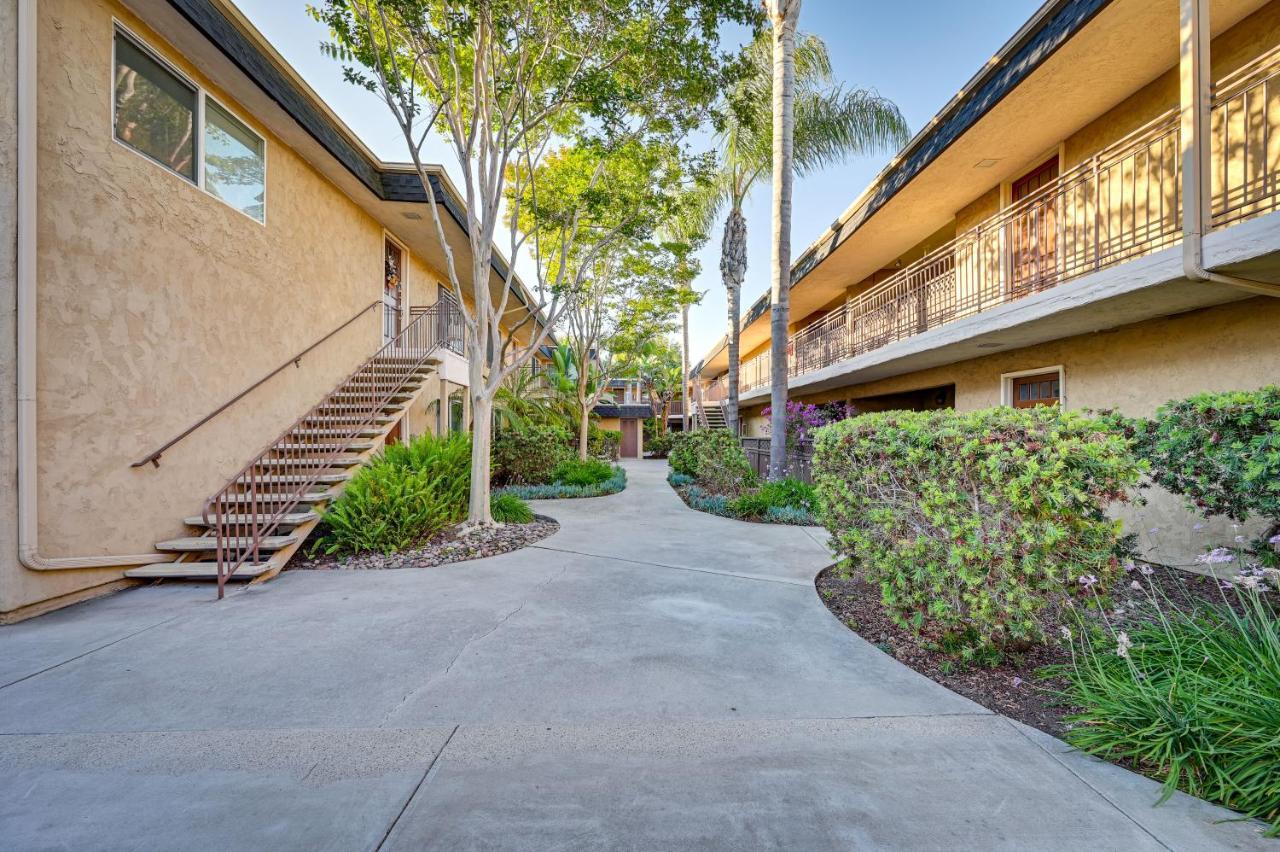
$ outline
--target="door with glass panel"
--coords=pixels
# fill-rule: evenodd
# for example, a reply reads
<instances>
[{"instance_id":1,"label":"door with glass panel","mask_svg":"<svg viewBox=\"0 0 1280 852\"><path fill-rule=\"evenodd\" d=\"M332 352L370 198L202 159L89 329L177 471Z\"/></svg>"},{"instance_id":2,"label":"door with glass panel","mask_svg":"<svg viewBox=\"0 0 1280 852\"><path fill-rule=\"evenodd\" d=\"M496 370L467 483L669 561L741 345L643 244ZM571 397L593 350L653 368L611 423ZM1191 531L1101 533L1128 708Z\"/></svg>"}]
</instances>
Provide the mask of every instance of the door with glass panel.
<instances>
[{"instance_id":1,"label":"door with glass panel","mask_svg":"<svg viewBox=\"0 0 1280 852\"><path fill-rule=\"evenodd\" d=\"M401 330L402 314L404 250L389 238L384 243L384 276L382 292L383 310L383 343L389 343L397 337Z\"/></svg>"}]
</instances>

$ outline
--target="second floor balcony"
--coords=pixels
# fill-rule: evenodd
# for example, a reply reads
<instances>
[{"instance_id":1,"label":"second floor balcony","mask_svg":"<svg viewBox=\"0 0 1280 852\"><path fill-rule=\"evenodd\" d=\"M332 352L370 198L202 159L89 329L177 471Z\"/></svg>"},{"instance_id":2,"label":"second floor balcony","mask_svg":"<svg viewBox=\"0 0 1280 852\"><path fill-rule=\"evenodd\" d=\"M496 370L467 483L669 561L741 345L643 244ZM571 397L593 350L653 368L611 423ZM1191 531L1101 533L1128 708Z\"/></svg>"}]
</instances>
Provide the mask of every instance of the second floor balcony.
<instances>
[{"instance_id":1,"label":"second floor balcony","mask_svg":"<svg viewBox=\"0 0 1280 852\"><path fill-rule=\"evenodd\" d=\"M1181 138L1178 109L1171 110L1068 170L1044 186L875 285L846 299L842 304L790 335L788 342L789 376L802 376L948 324L1071 282L1084 276L1171 247L1181 241ZM1280 203L1280 51L1278 47L1214 85L1211 133L1212 226L1216 230L1275 210ZM744 394L770 384L770 353L766 351L741 363L740 390Z\"/></svg>"}]
</instances>

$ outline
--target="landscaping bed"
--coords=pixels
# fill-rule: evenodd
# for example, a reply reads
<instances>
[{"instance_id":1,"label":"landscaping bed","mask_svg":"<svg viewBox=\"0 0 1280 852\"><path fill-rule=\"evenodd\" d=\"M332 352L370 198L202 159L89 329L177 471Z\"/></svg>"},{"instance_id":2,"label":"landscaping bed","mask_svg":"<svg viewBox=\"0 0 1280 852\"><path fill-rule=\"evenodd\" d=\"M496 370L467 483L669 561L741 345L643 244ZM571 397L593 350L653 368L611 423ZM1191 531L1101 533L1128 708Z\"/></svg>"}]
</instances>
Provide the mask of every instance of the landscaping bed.
<instances>
[{"instance_id":1,"label":"landscaping bed","mask_svg":"<svg viewBox=\"0 0 1280 852\"><path fill-rule=\"evenodd\" d=\"M923 675L985 707L1060 738L1069 730L1066 718L1079 710L1059 697L1067 685L1063 679L1043 674L1044 667L1071 664L1072 647L1061 635L1062 628L1078 632L1077 612L1104 628L1100 610L1081 607L1073 611L1056 611L1046 618L1051 636L1060 637L1045 644L1031 644L1023 651L1007 653L995 667L963 662L943 650L923 647L918 636L896 624L881 602L880 591L856 570L838 564L822 571L815 580L818 593L831 613L859 636ZM1111 592L1106 617L1116 629L1132 631L1137 625L1154 623L1159 617L1152 605L1148 582L1158 597L1184 610L1198 603L1221 603L1226 598L1216 579L1171 568L1150 565L1151 575L1142 576L1141 591L1124 584Z\"/></svg>"},{"instance_id":2,"label":"landscaping bed","mask_svg":"<svg viewBox=\"0 0 1280 852\"><path fill-rule=\"evenodd\" d=\"M710 492L685 475L672 472L668 477L668 482L689 508L715 515L751 523L815 526L820 524L808 506L772 502L770 490L757 489L735 497Z\"/></svg>"},{"instance_id":3,"label":"landscaping bed","mask_svg":"<svg viewBox=\"0 0 1280 852\"><path fill-rule=\"evenodd\" d=\"M456 525L434 535L424 542L390 554L367 552L343 556L329 555L294 561L289 570L379 570L421 567L432 567L494 556L517 550L547 538L559 529L558 521L537 514L530 523L507 523L496 527L480 529L461 534L464 525Z\"/></svg>"},{"instance_id":4,"label":"landscaping bed","mask_svg":"<svg viewBox=\"0 0 1280 852\"><path fill-rule=\"evenodd\" d=\"M545 484L523 484L509 485L496 490L494 495L509 494L524 500L567 499L595 497L618 493L626 488L626 474L624 468L615 465L610 468L607 478L600 479L598 475L581 478L571 477Z\"/></svg>"}]
</instances>

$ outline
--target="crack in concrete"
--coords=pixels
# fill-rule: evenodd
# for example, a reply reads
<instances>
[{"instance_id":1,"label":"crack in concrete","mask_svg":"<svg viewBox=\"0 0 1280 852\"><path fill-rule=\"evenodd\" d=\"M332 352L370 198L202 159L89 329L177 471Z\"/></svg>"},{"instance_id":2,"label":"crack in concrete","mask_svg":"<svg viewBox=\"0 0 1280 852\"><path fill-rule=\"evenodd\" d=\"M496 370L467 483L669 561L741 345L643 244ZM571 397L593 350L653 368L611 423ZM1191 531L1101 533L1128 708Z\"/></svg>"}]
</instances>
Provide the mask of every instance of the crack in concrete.
<instances>
[{"instance_id":1,"label":"crack in concrete","mask_svg":"<svg viewBox=\"0 0 1280 852\"><path fill-rule=\"evenodd\" d=\"M1174 852L1173 848L1166 844L1156 835L1098 788L1077 772L1057 755L1030 736L1011 720L1001 715L997 718L1002 719L1015 733L1047 756L1154 841L1158 845L1169 852Z\"/></svg>"},{"instance_id":2,"label":"crack in concrete","mask_svg":"<svg viewBox=\"0 0 1280 852\"><path fill-rule=\"evenodd\" d=\"M164 620L130 633L39 670L0 685L0 690L10 687L75 661L82 659L95 653L146 632L173 622L186 616L182 614Z\"/></svg>"},{"instance_id":3,"label":"crack in concrete","mask_svg":"<svg viewBox=\"0 0 1280 852\"><path fill-rule=\"evenodd\" d=\"M444 742L432 758L423 774L386 830L375 848L375 852L382 850L396 827L422 788L434 774L438 762L461 725L455 725L446 738Z\"/></svg>"},{"instance_id":4,"label":"crack in concrete","mask_svg":"<svg viewBox=\"0 0 1280 852\"><path fill-rule=\"evenodd\" d=\"M585 552L564 548L558 548L540 544L531 544L529 548L637 565L707 574L731 578L778 584L812 589L812 582L778 577L772 577L729 571L678 565L626 558L614 555Z\"/></svg>"}]
</instances>

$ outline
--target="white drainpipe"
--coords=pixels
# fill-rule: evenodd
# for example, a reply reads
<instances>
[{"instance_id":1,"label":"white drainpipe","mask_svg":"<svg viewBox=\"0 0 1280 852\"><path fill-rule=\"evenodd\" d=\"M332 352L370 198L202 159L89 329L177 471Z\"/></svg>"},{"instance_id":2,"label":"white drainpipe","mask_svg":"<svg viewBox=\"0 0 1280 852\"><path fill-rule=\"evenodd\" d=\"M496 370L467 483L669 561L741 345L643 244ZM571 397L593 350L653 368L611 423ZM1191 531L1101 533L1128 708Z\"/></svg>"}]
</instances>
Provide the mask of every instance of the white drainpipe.
<instances>
[{"instance_id":1,"label":"white drainpipe","mask_svg":"<svg viewBox=\"0 0 1280 852\"><path fill-rule=\"evenodd\" d=\"M37 334L37 185L37 0L18 0L17 89L18 106L17 127L17 392L18 556L22 566L39 571L132 566L172 561L172 556L155 552L137 555L44 558L39 554L37 506L37 382L36 378Z\"/></svg>"},{"instance_id":2,"label":"white drainpipe","mask_svg":"<svg viewBox=\"0 0 1280 852\"><path fill-rule=\"evenodd\" d=\"M1210 72L1210 33L1208 0L1180 0L1180 75L1183 260L1184 276L1193 281L1220 283L1258 294L1280 297L1280 284L1257 281L1209 270L1204 267L1203 236L1210 228L1211 217L1210 194L1210 138L1209 134L1211 101Z\"/></svg>"}]
</instances>

